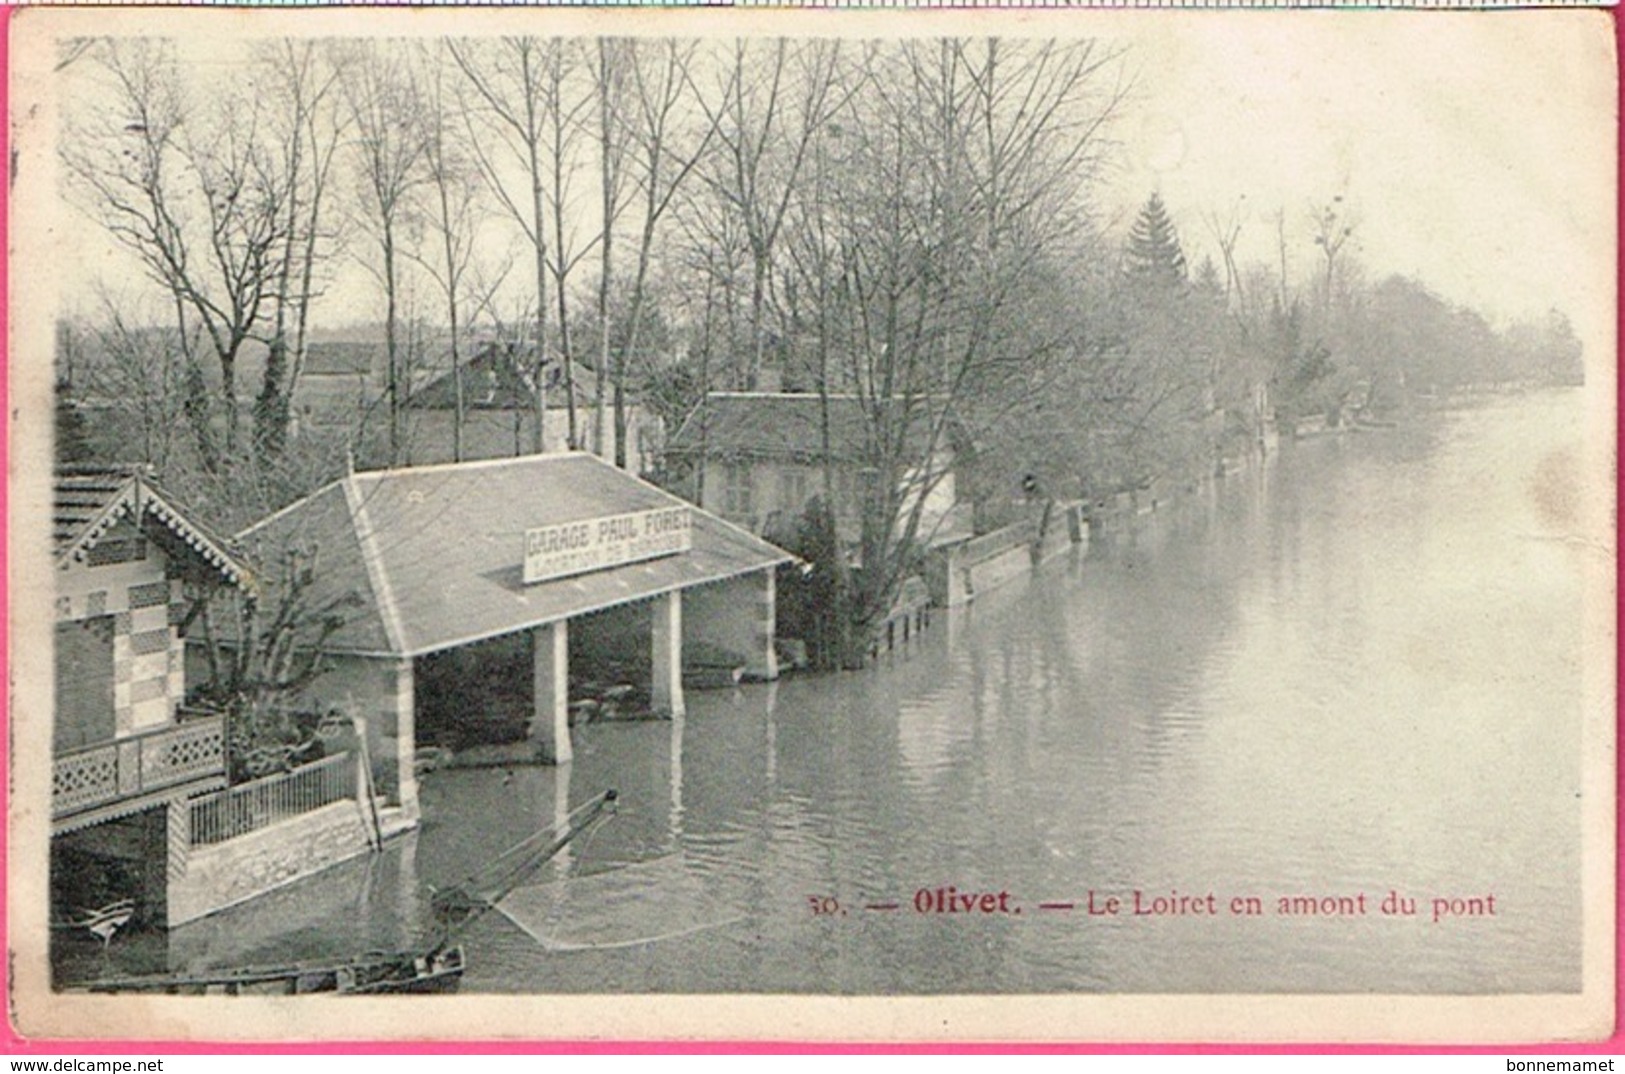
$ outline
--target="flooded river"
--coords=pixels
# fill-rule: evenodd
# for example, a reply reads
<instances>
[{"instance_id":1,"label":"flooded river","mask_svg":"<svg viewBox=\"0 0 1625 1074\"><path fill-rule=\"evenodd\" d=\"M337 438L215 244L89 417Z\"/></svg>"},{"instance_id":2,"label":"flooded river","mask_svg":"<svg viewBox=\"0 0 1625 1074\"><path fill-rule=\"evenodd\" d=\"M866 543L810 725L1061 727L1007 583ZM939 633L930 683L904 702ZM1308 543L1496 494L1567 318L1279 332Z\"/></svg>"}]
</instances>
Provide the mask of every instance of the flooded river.
<instances>
[{"instance_id":1,"label":"flooded river","mask_svg":"<svg viewBox=\"0 0 1625 1074\"><path fill-rule=\"evenodd\" d=\"M621 815L544 868L504 914L489 914L468 933L466 991L961 993L1288 991L1543 992L1580 987L1580 565L1599 551L1569 537L1580 436L1574 393L1547 393L1420 417L1402 428L1288 444L1268 462L1160 511L1098 530L1086 554L1067 556L949 616L869 672L691 694L685 720L581 727L573 767L430 773L423 782L424 827L388 850L176 932L170 958L191 965L339 952L410 942L422 934L428 886L453 881L560 810L615 786Z\"/></svg>"}]
</instances>

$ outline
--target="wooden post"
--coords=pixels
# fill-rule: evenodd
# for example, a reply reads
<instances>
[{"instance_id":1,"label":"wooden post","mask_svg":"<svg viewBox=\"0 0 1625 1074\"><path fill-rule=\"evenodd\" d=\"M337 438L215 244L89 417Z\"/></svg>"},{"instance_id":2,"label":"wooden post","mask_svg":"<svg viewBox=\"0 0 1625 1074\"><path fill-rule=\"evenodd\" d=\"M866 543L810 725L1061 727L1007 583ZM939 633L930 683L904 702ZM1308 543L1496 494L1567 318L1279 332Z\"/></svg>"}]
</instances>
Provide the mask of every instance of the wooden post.
<instances>
[{"instance_id":1,"label":"wooden post","mask_svg":"<svg viewBox=\"0 0 1625 1074\"><path fill-rule=\"evenodd\" d=\"M187 872L191 849L191 803L184 799L172 799L166 804L164 825L167 846L164 856L166 865L165 890L160 924L167 928L180 923L181 898L176 896L176 891L183 883Z\"/></svg>"},{"instance_id":2,"label":"wooden post","mask_svg":"<svg viewBox=\"0 0 1625 1074\"><path fill-rule=\"evenodd\" d=\"M567 764L573 757L568 718L568 620L536 627L532 630L534 706L531 734L539 749L539 759L548 764Z\"/></svg>"},{"instance_id":3,"label":"wooden post","mask_svg":"<svg viewBox=\"0 0 1625 1074\"><path fill-rule=\"evenodd\" d=\"M381 819L378 812L371 757L367 736L367 722L364 716L352 713L352 726L357 745L356 758L356 794L363 824L367 831L369 846L375 851L382 851L383 837Z\"/></svg>"}]
</instances>

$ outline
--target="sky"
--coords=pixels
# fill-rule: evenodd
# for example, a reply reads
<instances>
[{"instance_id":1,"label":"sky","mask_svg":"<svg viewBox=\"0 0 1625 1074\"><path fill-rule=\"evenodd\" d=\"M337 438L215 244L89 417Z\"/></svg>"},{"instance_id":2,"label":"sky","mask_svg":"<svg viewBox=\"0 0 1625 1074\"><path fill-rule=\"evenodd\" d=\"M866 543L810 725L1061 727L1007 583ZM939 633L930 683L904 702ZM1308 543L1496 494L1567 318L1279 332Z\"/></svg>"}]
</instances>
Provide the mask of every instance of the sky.
<instances>
[{"instance_id":1,"label":"sky","mask_svg":"<svg viewBox=\"0 0 1625 1074\"><path fill-rule=\"evenodd\" d=\"M1493 316L1529 316L1560 306L1608 336L1613 325L1615 92L1612 80L1610 23L1604 13L1303 11L1257 17L1195 18L1140 39L1139 99L1125 135L1130 161L1113 183L1125 198L1136 188L1160 190L1189 244L1217 255L1202 214L1239 212L1244 259L1276 260L1275 217L1283 208L1304 270L1319 251L1308 241L1310 212L1338 195L1355 228L1350 248L1375 276L1395 271L1420 277L1445 296Z\"/></svg>"},{"instance_id":2,"label":"sky","mask_svg":"<svg viewBox=\"0 0 1625 1074\"><path fill-rule=\"evenodd\" d=\"M1209 213L1241 221L1240 260L1276 263L1276 215L1284 212L1294 277L1305 280L1318 254L1310 239L1310 213L1335 197L1354 230L1349 248L1374 279L1395 272L1418 276L1449 300L1473 306L1497 323L1558 307L1569 313L1591 354L1611 350L1614 322L1615 94L1611 64L1612 28L1605 13L1543 10L1481 12L1229 11L1167 13L1140 11L1013 18L1009 13L894 15L752 16L738 24L749 31L881 33L1001 32L1103 35L1124 44L1133 93L1112 134L1120 149L1097 194L1105 215L1120 235L1150 192L1159 190L1181 232L1192 264L1218 252L1204 221ZM89 303L97 277L127 278L129 261L88 220L71 211L58 221L65 242L80 254L62 281L68 307ZM358 266L342 276L319 319L330 324L366 319L377 288ZM470 32L487 13L463 12L455 22L397 21L370 11L367 26L380 32ZM332 32L315 14L266 13L265 20L239 19L229 26L274 32ZM715 30L717 21L650 23L644 12L637 25ZM194 41L218 57L223 47L213 34Z\"/></svg>"}]
</instances>

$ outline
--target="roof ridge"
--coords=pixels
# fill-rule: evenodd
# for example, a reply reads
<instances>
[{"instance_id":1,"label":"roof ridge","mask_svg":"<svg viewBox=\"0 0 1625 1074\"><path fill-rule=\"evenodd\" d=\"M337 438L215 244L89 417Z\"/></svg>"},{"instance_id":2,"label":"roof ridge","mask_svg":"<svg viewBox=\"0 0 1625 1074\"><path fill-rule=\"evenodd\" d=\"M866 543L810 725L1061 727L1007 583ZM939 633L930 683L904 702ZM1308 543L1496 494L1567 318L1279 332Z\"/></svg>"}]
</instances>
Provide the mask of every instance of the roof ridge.
<instances>
[{"instance_id":1,"label":"roof ridge","mask_svg":"<svg viewBox=\"0 0 1625 1074\"><path fill-rule=\"evenodd\" d=\"M269 525L283 516L291 513L316 499L337 485L342 484L345 479L341 478L328 482L246 527L233 536L233 541L242 541L257 530Z\"/></svg>"},{"instance_id":2,"label":"roof ridge","mask_svg":"<svg viewBox=\"0 0 1625 1074\"><path fill-rule=\"evenodd\" d=\"M403 466L383 469L358 471L352 476L375 481L457 470L472 470L494 468L518 464L533 465L541 462L582 457L598 459L592 452L576 449L472 460Z\"/></svg>"},{"instance_id":3,"label":"roof ridge","mask_svg":"<svg viewBox=\"0 0 1625 1074\"><path fill-rule=\"evenodd\" d=\"M706 393L706 398L725 399L780 399L797 400L801 399L816 400L827 398L831 400L858 400L863 397L855 393L822 393L814 391L810 392L713 390Z\"/></svg>"},{"instance_id":4,"label":"roof ridge","mask_svg":"<svg viewBox=\"0 0 1625 1074\"><path fill-rule=\"evenodd\" d=\"M57 481L91 477L117 477L115 481L96 487L55 485L52 520L59 522L65 518L56 510L63 506L91 509L87 518L79 521L69 540L56 550L56 561L78 560L97 544L118 519L127 516L138 527L149 514L234 584L252 586L255 573L239 551L193 516L190 509L150 477L150 467L136 466L119 470L101 469L91 472L58 469ZM76 521L70 514L65 520L72 526Z\"/></svg>"},{"instance_id":5,"label":"roof ridge","mask_svg":"<svg viewBox=\"0 0 1625 1074\"><path fill-rule=\"evenodd\" d=\"M354 474L341 481L352 524L377 608L387 639L396 652L406 652L404 632L384 562L367 512L365 499L355 480Z\"/></svg>"}]
</instances>

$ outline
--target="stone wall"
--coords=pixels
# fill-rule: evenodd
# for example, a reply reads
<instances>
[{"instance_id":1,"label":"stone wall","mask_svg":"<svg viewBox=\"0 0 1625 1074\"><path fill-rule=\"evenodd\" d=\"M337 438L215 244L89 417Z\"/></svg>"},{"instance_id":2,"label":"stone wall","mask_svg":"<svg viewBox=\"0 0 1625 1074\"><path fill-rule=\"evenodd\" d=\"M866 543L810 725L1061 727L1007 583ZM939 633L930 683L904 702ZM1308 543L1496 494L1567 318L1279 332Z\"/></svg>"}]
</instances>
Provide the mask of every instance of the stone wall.
<instances>
[{"instance_id":1,"label":"stone wall","mask_svg":"<svg viewBox=\"0 0 1625 1074\"><path fill-rule=\"evenodd\" d=\"M990 590L1030 571L1032 566L1030 546L1023 544L1008 548L978 562L972 563L964 567L966 599L973 599L977 594Z\"/></svg>"},{"instance_id":2,"label":"stone wall","mask_svg":"<svg viewBox=\"0 0 1625 1074\"><path fill-rule=\"evenodd\" d=\"M184 840L171 840L171 855L184 858L184 864L172 860L167 914L171 926L191 921L303 878L368 851L368 837L357 801L348 799L219 844L187 848Z\"/></svg>"},{"instance_id":3,"label":"stone wall","mask_svg":"<svg viewBox=\"0 0 1625 1074\"><path fill-rule=\"evenodd\" d=\"M1059 503L1054 506L1045 534L1040 538L1035 520L1025 520L968 541L946 546L933 556L934 561L928 571L934 599L945 606L954 607L974 599L977 595L1027 573L1035 565L1076 547L1086 546L1088 538L1088 523L1081 503Z\"/></svg>"},{"instance_id":4,"label":"stone wall","mask_svg":"<svg viewBox=\"0 0 1625 1074\"><path fill-rule=\"evenodd\" d=\"M752 679L769 680L777 678L778 669L773 647L775 624L775 576L773 570L763 570L714 583L689 588L682 591L683 644L686 652L700 643L721 647L745 658L745 674ZM693 663L696 653L689 651L684 664Z\"/></svg>"}]
</instances>

